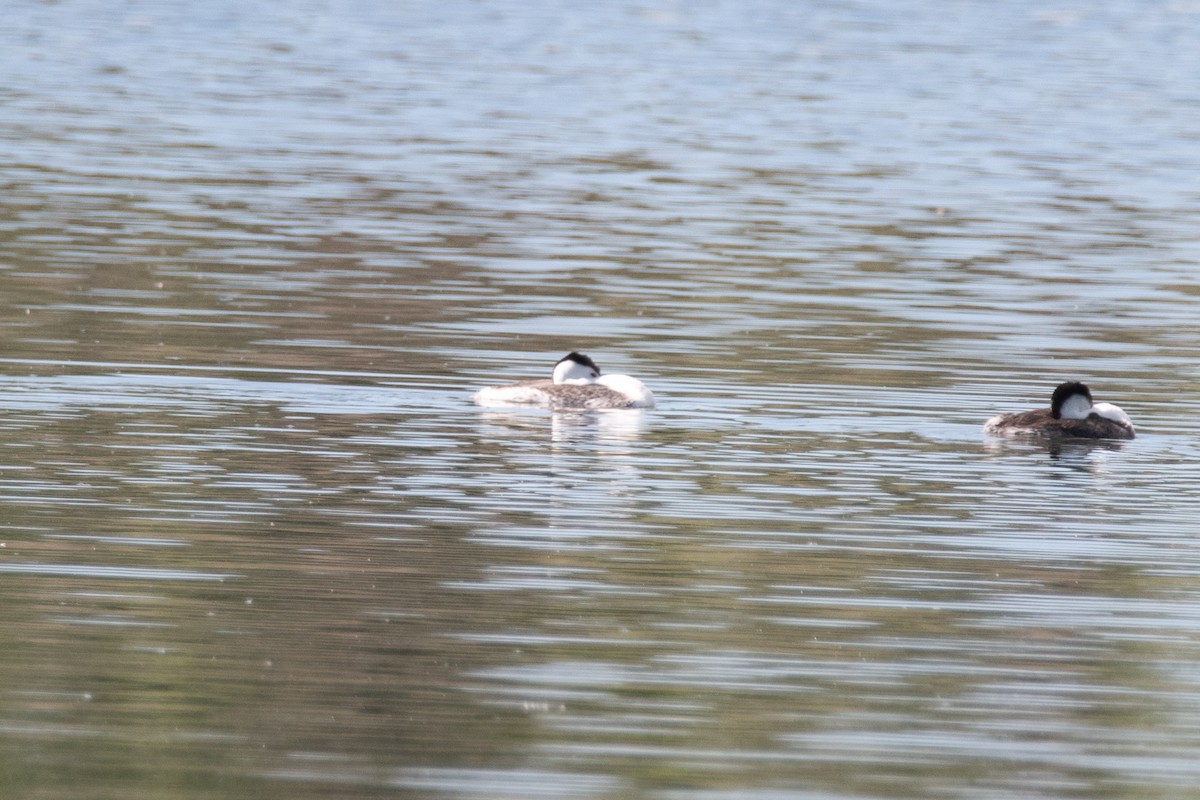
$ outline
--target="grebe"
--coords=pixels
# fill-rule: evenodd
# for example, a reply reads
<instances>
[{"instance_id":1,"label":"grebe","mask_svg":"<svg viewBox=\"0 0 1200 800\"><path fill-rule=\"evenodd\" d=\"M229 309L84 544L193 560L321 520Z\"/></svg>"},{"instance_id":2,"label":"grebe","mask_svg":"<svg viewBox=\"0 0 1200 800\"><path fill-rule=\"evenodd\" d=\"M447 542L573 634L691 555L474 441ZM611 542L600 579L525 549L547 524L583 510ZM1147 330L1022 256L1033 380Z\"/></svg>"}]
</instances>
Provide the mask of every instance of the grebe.
<instances>
[{"instance_id":1,"label":"grebe","mask_svg":"<svg viewBox=\"0 0 1200 800\"><path fill-rule=\"evenodd\" d=\"M473 396L478 405L540 405L555 409L616 409L645 408L654 406L653 394L640 380L627 375L603 375L590 357L577 352L572 352L555 364L551 379L528 380L502 386L484 388Z\"/></svg>"},{"instance_id":2,"label":"grebe","mask_svg":"<svg viewBox=\"0 0 1200 800\"><path fill-rule=\"evenodd\" d=\"M1117 406L1107 403L1094 403L1088 387L1081 382L1064 382L1057 387L1052 396L1050 408L1018 413L997 415L984 423L984 432L997 435L1054 438L1133 439L1135 435L1134 427L1128 416Z\"/></svg>"}]
</instances>

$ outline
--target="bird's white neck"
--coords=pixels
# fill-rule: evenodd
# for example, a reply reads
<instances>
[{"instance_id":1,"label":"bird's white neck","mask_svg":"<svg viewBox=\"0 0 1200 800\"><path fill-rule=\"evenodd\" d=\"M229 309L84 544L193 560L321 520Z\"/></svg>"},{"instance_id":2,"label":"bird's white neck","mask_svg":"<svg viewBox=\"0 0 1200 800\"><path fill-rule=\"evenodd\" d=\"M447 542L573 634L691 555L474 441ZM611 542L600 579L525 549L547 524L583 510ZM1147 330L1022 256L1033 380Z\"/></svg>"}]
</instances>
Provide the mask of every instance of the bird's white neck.
<instances>
[{"instance_id":1,"label":"bird's white neck","mask_svg":"<svg viewBox=\"0 0 1200 800\"><path fill-rule=\"evenodd\" d=\"M555 384L562 384L585 385L595 382L597 375L592 368L570 359L564 359L555 366L552 377Z\"/></svg>"},{"instance_id":2,"label":"bird's white neck","mask_svg":"<svg viewBox=\"0 0 1200 800\"><path fill-rule=\"evenodd\" d=\"M1082 420L1087 418L1093 410L1093 406L1091 402L1085 395L1079 394L1073 394L1063 403L1059 410L1061 419Z\"/></svg>"}]
</instances>

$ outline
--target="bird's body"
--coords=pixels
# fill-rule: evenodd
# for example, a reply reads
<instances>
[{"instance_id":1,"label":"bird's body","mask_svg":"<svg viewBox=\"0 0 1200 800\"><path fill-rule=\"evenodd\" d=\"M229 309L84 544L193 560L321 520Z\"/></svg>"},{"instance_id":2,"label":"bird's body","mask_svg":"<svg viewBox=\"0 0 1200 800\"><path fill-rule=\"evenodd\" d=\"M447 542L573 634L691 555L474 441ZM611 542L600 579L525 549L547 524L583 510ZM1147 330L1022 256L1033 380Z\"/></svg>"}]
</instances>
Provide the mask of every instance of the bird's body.
<instances>
[{"instance_id":1,"label":"bird's body","mask_svg":"<svg viewBox=\"0 0 1200 800\"><path fill-rule=\"evenodd\" d=\"M556 364L551 378L527 380L501 386L483 388L474 395L475 403L487 406L536 405L558 410L592 410L645 408L654 406L653 393L639 380L627 375L601 375L599 369L589 357L573 351Z\"/></svg>"},{"instance_id":2,"label":"bird's body","mask_svg":"<svg viewBox=\"0 0 1200 800\"><path fill-rule=\"evenodd\" d=\"M1019 437L1050 438L1130 439L1135 438L1135 429L1128 416L1117 406L1107 403L1093 403L1088 386L1078 382L1066 382L1057 387L1052 397L1051 407L1031 411L997 415L984 423L984 431L994 435Z\"/></svg>"}]
</instances>

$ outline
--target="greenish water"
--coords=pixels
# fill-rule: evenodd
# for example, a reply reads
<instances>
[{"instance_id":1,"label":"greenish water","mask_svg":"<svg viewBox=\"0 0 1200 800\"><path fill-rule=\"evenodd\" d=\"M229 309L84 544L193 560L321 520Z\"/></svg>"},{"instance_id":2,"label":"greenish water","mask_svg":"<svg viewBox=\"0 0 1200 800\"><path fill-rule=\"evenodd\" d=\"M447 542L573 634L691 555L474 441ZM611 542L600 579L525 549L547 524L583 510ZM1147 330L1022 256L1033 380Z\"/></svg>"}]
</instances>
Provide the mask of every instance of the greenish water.
<instances>
[{"instance_id":1,"label":"greenish water","mask_svg":"<svg viewBox=\"0 0 1200 800\"><path fill-rule=\"evenodd\" d=\"M8 637L0 658L0 787L18 798L806 798L1186 797L1200 779L1198 364L1195 130L1200 122L1195 8L1129 1L1093 8L958 4L445 4L423 8L377 3L17 3L0 32L0 269L0 604ZM646 381L660 401L654 411L585 415L476 408L469 397L479 386L542 375L571 348ZM993 412L1038 407L1064 378L1080 378L1131 415L1140 434L1133 442L1049 447L985 439L979 426Z\"/></svg>"}]
</instances>

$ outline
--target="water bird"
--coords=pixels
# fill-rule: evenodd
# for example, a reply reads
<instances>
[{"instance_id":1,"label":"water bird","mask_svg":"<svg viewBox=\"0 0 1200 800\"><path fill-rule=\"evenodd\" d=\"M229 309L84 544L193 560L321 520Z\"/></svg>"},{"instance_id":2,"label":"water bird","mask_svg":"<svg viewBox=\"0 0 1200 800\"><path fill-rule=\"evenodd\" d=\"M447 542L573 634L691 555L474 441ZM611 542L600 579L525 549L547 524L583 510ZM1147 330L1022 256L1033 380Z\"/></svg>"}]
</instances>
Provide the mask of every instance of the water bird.
<instances>
[{"instance_id":1,"label":"water bird","mask_svg":"<svg viewBox=\"0 0 1200 800\"><path fill-rule=\"evenodd\" d=\"M528 380L501 386L487 387L474 394L474 402L486 406L509 405L535 405L558 409L590 410L648 408L654 405L653 393L639 380L629 375L618 374L602 375L600 369L591 358L578 352L573 351L556 363L551 378Z\"/></svg>"},{"instance_id":2,"label":"water bird","mask_svg":"<svg viewBox=\"0 0 1200 800\"><path fill-rule=\"evenodd\" d=\"M1031 411L997 415L986 421L983 427L984 431L993 435L1056 438L1135 439L1135 429L1130 419L1122 409L1110 403L1094 403L1089 388L1081 382L1069 381L1061 384L1053 391L1050 407Z\"/></svg>"}]
</instances>

